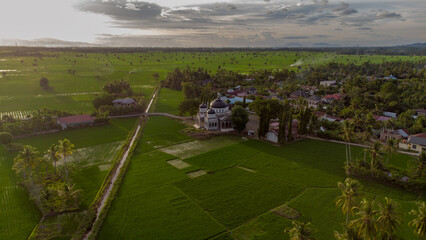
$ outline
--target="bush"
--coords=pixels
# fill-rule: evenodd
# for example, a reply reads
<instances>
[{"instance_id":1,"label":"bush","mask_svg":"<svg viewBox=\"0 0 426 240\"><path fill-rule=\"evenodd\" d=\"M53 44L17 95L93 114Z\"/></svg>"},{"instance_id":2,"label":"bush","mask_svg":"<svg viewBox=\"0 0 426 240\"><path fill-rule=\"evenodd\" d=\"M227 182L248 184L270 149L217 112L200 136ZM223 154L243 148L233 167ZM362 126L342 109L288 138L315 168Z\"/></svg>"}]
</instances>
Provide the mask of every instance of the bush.
<instances>
[{"instance_id":1,"label":"bush","mask_svg":"<svg viewBox=\"0 0 426 240\"><path fill-rule=\"evenodd\" d=\"M5 145L10 144L12 142L13 138L13 136L8 132L1 132L0 135L0 142Z\"/></svg>"}]
</instances>

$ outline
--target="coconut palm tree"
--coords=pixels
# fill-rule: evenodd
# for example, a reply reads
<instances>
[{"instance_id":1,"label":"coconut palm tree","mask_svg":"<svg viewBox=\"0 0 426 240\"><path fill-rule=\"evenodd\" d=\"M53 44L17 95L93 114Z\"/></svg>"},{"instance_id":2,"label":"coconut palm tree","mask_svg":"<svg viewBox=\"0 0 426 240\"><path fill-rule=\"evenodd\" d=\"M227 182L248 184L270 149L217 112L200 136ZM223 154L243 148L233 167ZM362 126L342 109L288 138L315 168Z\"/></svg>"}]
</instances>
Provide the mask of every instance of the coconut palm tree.
<instances>
[{"instance_id":1,"label":"coconut palm tree","mask_svg":"<svg viewBox=\"0 0 426 240\"><path fill-rule=\"evenodd\" d=\"M293 227L285 229L284 232L289 234L290 238L290 240L314 240L314 238L310 237L312 233L312 229L309 227L310 223L302 223L292 222Z\"/></svg>"},{"instance_id":2,"label":"coconut palm tree","mask_svg":"<svg viewBox=\"0 0 426 240\"><path fill-rule=\"evenodd\" d=\"M367 146L370 141L370 140L372 136L372 127L371 125L367 125L367 126L365 130L362 135L362 141L363 141L365 145L364 150L364 163L366 163L366 156L368 149L368 147Z\"/></svg>"},{"instance_id":3,"label":"coconut palm tree","mask_svg":"<svg viewBox=\"0 0 426 240\"><path fill-rule=\"evenodd\" d=\"M425 239L426 237L426 206L425 202L417 202L418 208L418 210L413 210L409 213L415 216L415 217L416 218L409 222L409 225L415 227L415 229L414 233L419 236L420 239Z\"/></svg>"},{"instance_id":4,"label":"coconut palm tree","mask_svg":"<svg viewBox=\"0 0 426 240\"><path fill-rule=\"evenodd\" d=\"M376 165L379 158L381 158L380 152L382 147L382 145L379 141L375 141L374 143L370 145L369 149L371 161L371 167L370 165L371 171L372 176L374 176L374 170Z\"/></svg>"},{"instance_id":5,"label":"coconut palm tree","mask_svg":"<svg viewBox=\"0 0 426 240\"><path fill-rule=\"evenodd\" d=\"M350 225L349 224L349 215L353 215L354 213L353 209L358 205L357 199L360 195L359 189L361 188L361 184L356 180L354 180L350 178L346 178L344 182L338 182L338 188L342 191L342 195L338 196L336 200L336 206L342 207L342 210L343 214L346 214L346 226Z\"/></svg>"},{"instance_id":6,"label":"coconut palm tree","mask_svg":"<svg viewBox=\"0 0 426 240\"><path fill-rule=\"evenodd\" d=\"M67 139L62 139L64 140L59 140L59 144L58 146L59 150L58 153L62 156L60 157L64 160L65 166L66 178L66 182L68 182L68 174L67 161L67 157L73 153L74 149L74 144L73 144Z\"/></svg>"},{"instance_id":7,"label":"coconut palm tree","mask_svg":"<svg viewBox=\"0 0 426 240\"><path fill-rule=\"evenodd\" d=\"M396 152L398 148L398 141L392 138L389 138L385 146L384 147L385 152L387 153L386 168L387 168L389 160L392 156L392 154Z\"/></svg>"},{"instance_id":8,"label":"coconut palm tree","mask_svg":"<svg viewBox=\"0 0 426 240\"><path fill-rule=\"evenodd\" d=\"M363 199L360 204L360 207L354 208L359 211L355 214L360 217L351 222L351 225L358 230L358 237L359 237L365 240L373 240L377 239L379 231L379 222L375 218L378 212L375 208L375 201L370 201Z\"/></svg>"},{"instance_id":9,"label":"coconut palm tree","mask_svg":"<svg viewBox=\"0 0 426 240\"><path fill-rule=\"evenodd\" d=\"M340 233L336 231L334 231L334 235L337 240L360 240L362 239L357 236L357 230L352 227L347 226L344 233Z\"/></svg>"},{"instance_id":10,"label":"coconut palm tree","mask_svg":"<svg viewBox=\"0 0 426 240\"><path fill-rule=\"evenodd\" d=\"M389 240L393 233L395 233L402 221L400 215L401 215L398 210L398 206L397 205L392 199L385 197L385 202L383 203L379 203L379 213L378 221L382 230L382 232L384 232L387 237Z\"/></svg>"},{"instance_id":11,"label":"coconut palm tree","mask_svg":"<svg viewBox=\"0 0 426 240\"><path fill-rule=\"evenodd\" d=\"M64 184L64 188L58 190L58 194L63 202L64 208L65 209L72 208L76 206L79 195L79 192L80 194L81 190L76 190L75 188L75 184L71 186Z\"/></svg>"},{"instance_id":12,"label":"coconut palm tree","mask_svg":"<svg viewBox=\"0 0 426 240\"><path fill-rule=\"evenodd\" d=\"M47 156L48 160L54 164L55 174L57 173L57 162L59 159L59 153L56 145L52 144L49 148L45 153Z\"/></svg>"},{"instance_id":13,"label":"coconut palm tree","mask_svg":"<svg viewBox=\"0 0 426 240\"><path fill-rule=\"evenodd\" d=\"M34 184L32 172L32 168L34 165L38 157L37 156L38 152L36 148L29 145L24 145L23 150L18 153L17 157L15 157L14 162L14 167L17 166L22 166L24 171L24 172L28 172L28 175L30 178L31 183Z\"/></svg>"},{"instance_id":14,"label":"coconut palm tree","mask_svg":"<svg viewBox=\"0 0 426 240\"><path fill-rule=\"evenodd\" d=\"M343 122L342 128L341 130L343 135L343 139L346 143L346 154L347 168L349 165L349 161L351 161L351 157L350 144L351 141L354 133L353 129L353 125L350 121L346 120L344 121Z\"/></svg>"}]
</instances>

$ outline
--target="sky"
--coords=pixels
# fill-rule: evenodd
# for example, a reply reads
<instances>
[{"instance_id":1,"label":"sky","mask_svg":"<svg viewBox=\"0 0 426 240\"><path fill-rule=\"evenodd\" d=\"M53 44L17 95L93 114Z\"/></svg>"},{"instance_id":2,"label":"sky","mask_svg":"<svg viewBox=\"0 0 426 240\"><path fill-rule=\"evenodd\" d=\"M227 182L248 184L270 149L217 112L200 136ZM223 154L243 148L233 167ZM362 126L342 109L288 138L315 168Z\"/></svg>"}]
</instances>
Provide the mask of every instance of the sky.
<instances>
[{"instance_id":1,"label":"sky","mask_svg":"<svg viewBox=\"0 0 426 240\"><path fill-rule=\"evenodd\" d=\"M0 44L7 45L79 46L149 47L300 47L359 46L386 46L426 42L426 0L291 0L234 0L222 1L200 0L153 0L149 1L137 0L0 0L0 7L3 11L0 15Z\"/></svg>"}]
</instances>

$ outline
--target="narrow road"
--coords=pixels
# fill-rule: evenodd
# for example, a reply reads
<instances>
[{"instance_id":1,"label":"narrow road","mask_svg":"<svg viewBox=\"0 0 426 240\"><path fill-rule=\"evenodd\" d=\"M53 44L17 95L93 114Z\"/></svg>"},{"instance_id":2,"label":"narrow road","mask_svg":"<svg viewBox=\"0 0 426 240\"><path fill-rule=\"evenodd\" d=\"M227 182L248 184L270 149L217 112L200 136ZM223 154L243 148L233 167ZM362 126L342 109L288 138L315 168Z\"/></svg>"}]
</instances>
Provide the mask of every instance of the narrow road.
<instances>
[{"instance_id":1,"label":"narrow road","mask_svg":"<svg viewBox=\"0 0 426 240\"><path fill-rule=\"evenodd\" d=\"M99 207L98 207L96 212L97 212L95 220L93 224L98 220L100 214L103 210L105 206L106 202L110 195L117 179L121 171L122 167L127 159L130 150L134 144L135 142L136 137L139 133L141 129L141 125L139 124L132 138L130 143L123 156L120 160L117 170L115 171L111 181L111 183L108 187L106 192L105 193L102 197ZM152 104L154 99L155 99L157 92L155 92L152 97L144 113L148 113ZM84 236L84 240L88 240L92 233L92 230L91 230Z\"/></svg>"}]
</instances>

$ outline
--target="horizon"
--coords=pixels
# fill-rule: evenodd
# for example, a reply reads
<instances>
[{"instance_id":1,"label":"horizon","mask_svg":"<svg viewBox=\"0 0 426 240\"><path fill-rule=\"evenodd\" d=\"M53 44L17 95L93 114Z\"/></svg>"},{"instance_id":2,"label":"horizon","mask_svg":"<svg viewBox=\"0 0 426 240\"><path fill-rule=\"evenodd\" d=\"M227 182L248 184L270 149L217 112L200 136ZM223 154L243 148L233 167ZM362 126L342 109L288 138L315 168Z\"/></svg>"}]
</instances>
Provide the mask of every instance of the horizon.
<instances>
[{"instance_id":1,"label":"horizon","mask_svg":"<svg viewBox=\"0 0 426 240\"><path fill-rule=\"evenodd\" d=\"M426 42L426 18L423 13L426 8L423 1L415 0L404 2L393 0L375 2L348 0L344 1L324 0L291 0L287 1L269 0L233 0L221 2L208 0L197 1L189 0L169 1L159 0L151 1L129 0L47 0L39 2L24 0L0 3L0 7L10 10L0 16L0 22L3 32L0 42L3 46L86 47L200 48L322 48L355 47L384 47Z\"/></svg>"}]
</instances>

